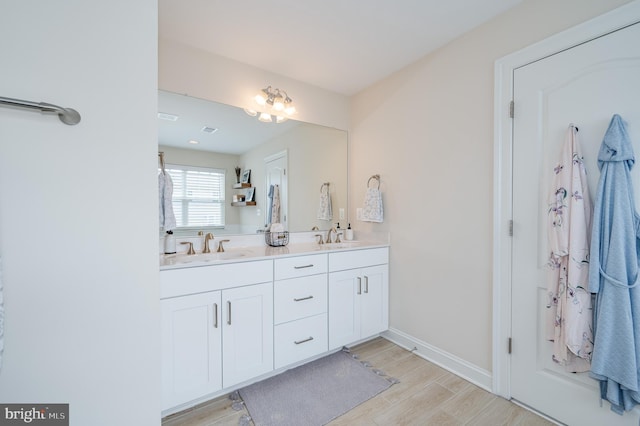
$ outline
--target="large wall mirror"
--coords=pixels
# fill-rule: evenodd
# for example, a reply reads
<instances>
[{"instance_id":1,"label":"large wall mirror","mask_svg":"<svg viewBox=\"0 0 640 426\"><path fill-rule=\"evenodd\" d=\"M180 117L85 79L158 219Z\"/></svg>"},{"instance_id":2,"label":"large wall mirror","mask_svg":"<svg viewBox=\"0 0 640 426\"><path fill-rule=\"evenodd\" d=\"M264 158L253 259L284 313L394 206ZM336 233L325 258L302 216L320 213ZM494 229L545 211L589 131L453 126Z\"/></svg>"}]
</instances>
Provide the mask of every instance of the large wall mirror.
<instances>
[{"instance_id":1,"label":"large wall mirror","mask_svg":"<svg viewBox=\"0 0 640 426\"><path fill-rule=\"evenodd\" d=\"M291 232L309 231L315 226L323 230L340 222L347 224L348 200L348 139L346 131L293 120L282 123L263 123L245 113L243 109L185 95L159 91L159 151L164 152L164 160L167 165L191 166L195 169L210 168L223 171L225 176L224 197L224 226L212 229L216 234L254 234L263 230L268 222L271 199L268 194L273 180L270 176L274 164L282 165L283 182L278 182L282 205L281 220ZM328 189L331 199L332 215L330 220L318 219L322 191ZM236 166L243 171L250 170L250 188L237 189ZM255 204L234 202L234 196L252 194ZM184 235L195 234L202 226L178 228L177 232Z\"/></svg>"}]
</instances>

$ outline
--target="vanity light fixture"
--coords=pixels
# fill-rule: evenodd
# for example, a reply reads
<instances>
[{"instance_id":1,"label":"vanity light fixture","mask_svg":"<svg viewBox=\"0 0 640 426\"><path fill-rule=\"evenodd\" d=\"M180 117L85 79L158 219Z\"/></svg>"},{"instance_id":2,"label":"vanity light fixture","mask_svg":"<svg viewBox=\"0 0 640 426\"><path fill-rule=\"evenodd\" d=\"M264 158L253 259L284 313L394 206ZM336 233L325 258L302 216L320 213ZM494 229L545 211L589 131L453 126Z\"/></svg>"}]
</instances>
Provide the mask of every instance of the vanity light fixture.
<instances>
[{"instance_id":1,"label":"vanity light fixture","mask_svg":"<svg viewBox=\"0 0 640 426\"><path fill-rule=\"evenodd\" d=\"M291 115L295 114L296 110L292 100L284 90L277 88L272 90L272 86L268 86L260 91L254 98L254 100L258 107L256 109L246 108L244 109L247 114L251 116L258 116L258 120L262 122L273 122L275 117L275 123L281 123L287 120Z\"/></svg>"}]
</instances>

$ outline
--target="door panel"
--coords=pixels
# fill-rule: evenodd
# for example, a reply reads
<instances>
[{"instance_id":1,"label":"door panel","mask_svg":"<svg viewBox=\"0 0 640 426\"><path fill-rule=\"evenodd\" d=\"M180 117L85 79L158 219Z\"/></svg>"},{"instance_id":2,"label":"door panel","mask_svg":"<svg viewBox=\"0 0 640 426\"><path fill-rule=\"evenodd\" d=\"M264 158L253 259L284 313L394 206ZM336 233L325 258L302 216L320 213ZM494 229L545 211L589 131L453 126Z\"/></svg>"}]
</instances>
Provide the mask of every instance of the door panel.
<instances>
[{"instance_id":1,"label":"door panel","mask_svg":"<svg viewBox=\"0 0 640 426\"><path fill-rule=\"evenodd\" d=\"M620 114L628 123L636 155L640 154L640 44L640 23L520 68L514 72L514 94L515 108L513 148L513 217L514 225L512 271L512 330L513 344L511 378L512 397L567 424L638 424L638 414L634 412L621 417L610 412L608 402L599 407L597 383L586 374L567 373L551 360L552 343L545 340L546 292L546 265L548 254L546 223L546 201L554 166L558 160L565 133L570 123L576 124L587 171L590 194L594 200L598 181L597 154L606 129L613 114ZM636 166L633 173L636 200L640 200L640 167Z\"/></svg>"},{"instance_id":2,"label":"door panel","mask_svg":"<svg viewBox=\"0 0 640 426\"><path fill-rule=\"evenodd\" d=\"M273 370L273 287L271 283L261 284L224 290L222 294L222 319L224 323L223 342L223 386L228 387Z\"/></svg>"}]
</instances>

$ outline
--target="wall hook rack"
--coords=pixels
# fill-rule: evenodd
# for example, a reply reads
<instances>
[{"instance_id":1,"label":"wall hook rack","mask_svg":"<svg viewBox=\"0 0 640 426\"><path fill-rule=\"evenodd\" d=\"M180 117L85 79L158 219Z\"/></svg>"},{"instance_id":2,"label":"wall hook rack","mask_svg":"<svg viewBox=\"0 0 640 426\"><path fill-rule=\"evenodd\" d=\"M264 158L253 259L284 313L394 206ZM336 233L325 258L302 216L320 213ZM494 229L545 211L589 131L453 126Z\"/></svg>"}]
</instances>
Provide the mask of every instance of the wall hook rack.
<instances>
[{"instance_id":1,"label":"wall hook rack","mask_svg":"<svg viewBox=\"0 0 640 426\"><path fill-rule=\"evenodd\" d=\"M56 113L61 121L65 124L70 125L77 125L81 120L81 116L76 110L69 108L65 108L52 104L41 102L35 102L4 97L0 97L0 105L4 106L37 110L44 113Z\"/></svg>"}]
</instances>

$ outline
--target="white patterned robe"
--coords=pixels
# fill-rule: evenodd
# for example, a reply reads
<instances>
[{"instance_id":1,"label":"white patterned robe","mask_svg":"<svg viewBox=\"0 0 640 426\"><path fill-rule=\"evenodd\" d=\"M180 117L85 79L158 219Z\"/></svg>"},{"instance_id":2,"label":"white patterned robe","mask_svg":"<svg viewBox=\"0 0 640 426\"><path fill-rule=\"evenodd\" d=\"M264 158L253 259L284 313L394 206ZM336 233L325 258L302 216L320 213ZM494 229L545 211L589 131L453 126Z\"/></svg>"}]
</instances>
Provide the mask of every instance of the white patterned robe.
<instances>
[{"instance_id":1,"label":"white patterned robe","mask_svg":"<svg viewBox=\"0 0 640 426\"><path fill-rule=\"evenodd\" d=\"M566 134L560 161L555 168L548 200L548 239L550 252L548 282L547 339L554 341L553 360L562 365L570 372L583 372L589 370L593 346L592 310L592 297L588 290L589 255L592 213L592 206L587 185L587 179L577 135L577 128L570 126Z\"/></svg>"}]
</instances>

